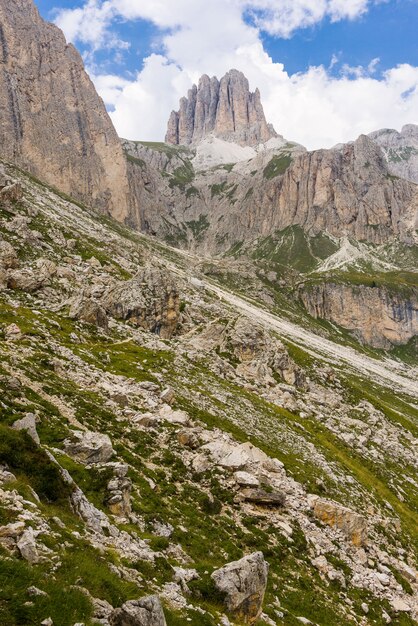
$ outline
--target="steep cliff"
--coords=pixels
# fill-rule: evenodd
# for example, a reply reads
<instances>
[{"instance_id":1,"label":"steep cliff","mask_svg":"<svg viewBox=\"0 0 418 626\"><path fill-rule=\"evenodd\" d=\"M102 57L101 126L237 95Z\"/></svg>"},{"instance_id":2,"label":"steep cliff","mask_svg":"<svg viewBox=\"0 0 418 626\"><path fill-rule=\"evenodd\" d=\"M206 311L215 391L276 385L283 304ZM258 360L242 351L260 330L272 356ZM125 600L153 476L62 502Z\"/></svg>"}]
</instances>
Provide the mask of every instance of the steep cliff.
<instances>
[{"instance_id":1,"label":"steep cliff","mask_svg":"<svg viewBox=\"0 0 418 626\"><path fill-rule=\"evenodd\" d=\"M257 88L254 93L250 93L248 81L242 72L231 70L220 81L215 77L210 78L206 74L201 77L198 86L194 85L186 98L181 98L179 111L171 113L167 128L166 143L181 145L196 144L211 132L217 137L243 145L256 145L267 141L276 135L272 126L267 124L260 98L260 93Z\"/></svg>"},{"instance_id":2,"label":"steep cliff","mask_svg":"<svg viewBox=\"0 0 418 626\"><path fill-rule=\"evenodd\" d=\"M235 244L269 236L290 226L298 225L308 234L314 236L324 231L337 238L346 236L376 244L384 243L396 237L407 243L412 243L418 215L418 189L415 184L391 175L381 149L368 137L360 136L356 141L333 150L304 151L298 146L288 143L278 148L261 152L248 162L218 166L200 171L195 166L194 153L163 144L157 149L139 144L125 144L125 148L135 161L131 177L140 182L139 187L142 222L147 222L150 231L176 245L196 249L206 254L219 254L227 251ZM196 226L199 222L202 227L196 234Z\"/></svg>"},{"instance_id":3,"label":"steep cliff","mask_svg":"<svg viewBox=\"0 0 418 626\"><path fill-rule=\"evenodd\" d=\"M126 162L116 133L102 101L85 71L81 57L72 45L67 45L63 34L57 27L42 20L32 0L0 0L0 144L2 157L20 165L39 178L76 198L112 214L121 221L127 216L128 186L126 174Z\"/></svg>"},{"instance_id":4,"label":"steep cliff","mask_svg":"<svg viewBox=\"0 0 418 626\"><path fill-rule=\"evenodd\" d=\"M410 339L418 334L418 297L416 292L405 295L391 292L383 287L373 287L362 285L339 284L323 282L300 291L301 298L307 310L313 317L326 319L336 323L349 331L362 342L377 348L387 349L399 344L406 344Z\"/></svg>"}]
</instances>

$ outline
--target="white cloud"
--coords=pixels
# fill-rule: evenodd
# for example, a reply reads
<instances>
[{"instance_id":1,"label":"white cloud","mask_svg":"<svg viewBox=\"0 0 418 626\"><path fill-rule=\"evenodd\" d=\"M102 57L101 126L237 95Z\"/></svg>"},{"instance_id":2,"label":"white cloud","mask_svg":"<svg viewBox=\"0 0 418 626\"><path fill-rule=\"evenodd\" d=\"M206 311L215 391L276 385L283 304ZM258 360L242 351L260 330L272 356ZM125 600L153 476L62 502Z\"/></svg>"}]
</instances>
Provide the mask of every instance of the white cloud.
<instances>
[{"instance_id":1,"label":"white cloud","mask_svg":"<svg viewBox=\"0 0 418 626\"><path fill-rule=\"evenodd\" d=\"M263 48L260 36L260 28L280 36L289 36L296 29L314 24L329 16L330 20L353 19L362 15L368 8L370 0L210 0L109 0L89 0L81 9L60 11L57 22L72 41L81 41L93 50L106 46L119 47L123 45L111 32L115 20L148 19L162 30L163 54L153 54L144 60L143 68L132 81L109 75L92 76L99 92L112 110L111 116L120 135L134 139L159 140L163 138L169 113L202 73L220 76L233 67L242 70L248 77L252 88L260 87L267 118L274 124L278 132L311 148L326 147L384 126L399 127L406 123L418 123L418 68L405 64L390 70L379 79L375 77L378 59L371 60L368 68L343 66L339 78L329 72L339 63L338 58L331 59L329 68L312 67L306 72L289 76L282 64L273 62ZM251 26L243 18L245 11L251 11L255 20Z\"/></svg>"}]
</instances>

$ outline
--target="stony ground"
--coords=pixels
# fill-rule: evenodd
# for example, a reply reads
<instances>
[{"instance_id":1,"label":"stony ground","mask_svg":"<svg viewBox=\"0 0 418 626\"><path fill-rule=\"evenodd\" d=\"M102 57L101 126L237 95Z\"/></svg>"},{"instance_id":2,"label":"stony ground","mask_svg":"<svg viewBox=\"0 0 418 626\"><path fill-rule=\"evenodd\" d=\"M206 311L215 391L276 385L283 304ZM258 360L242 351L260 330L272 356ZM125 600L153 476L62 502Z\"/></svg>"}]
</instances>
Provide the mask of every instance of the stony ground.
<instances>
[{"instance_id":1,"label":"stony ground","mask_svg":"<svg viewBox=\"0 0 418 626\"><path fill-rule=\"evenodd\" d=\"M252 623L260 611L249 605L238 610L217 584L227 564L261 552L270 567L259 624L414 624L418 615L415 558L417 518L416 444L417 426L416 362L390 360L382 352L364 349L337 329L321 326L301 314L288 303L284 317L277 313L281 287L271 290L251 269L238 263L211 265L130 231L104 217L98 217L18 171L6 168L0 202L0 621L5 626L33 624L122 624L123 603L150 595L160 598L168 626ZM263 582L264 564L260 566L257 594ZM136 610L161 610L153 602Z\"/></svg>"}]
</instances>

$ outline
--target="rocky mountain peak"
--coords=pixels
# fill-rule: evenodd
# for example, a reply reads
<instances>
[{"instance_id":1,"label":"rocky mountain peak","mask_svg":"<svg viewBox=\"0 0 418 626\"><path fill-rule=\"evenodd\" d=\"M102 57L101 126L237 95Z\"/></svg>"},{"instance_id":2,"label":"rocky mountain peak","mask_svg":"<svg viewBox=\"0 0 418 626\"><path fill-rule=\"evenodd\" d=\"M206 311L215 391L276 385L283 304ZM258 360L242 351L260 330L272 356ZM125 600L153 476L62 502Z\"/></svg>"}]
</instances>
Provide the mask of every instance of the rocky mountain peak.
<instances>
[{"instance_id":1,"label":"rocky mountain peak","mask_svg":"<svg viewBox=\"0 0 418 626\"><path fill-rule=\"evenodd\" d=\"M393 175L418 183L418 125L412 124L407 124L399 131L392 129L383 129L373 132L369 136L373 141L381 147L388 165L389 172Z\"/></svg>"},{"instance_id":2,"label":"rocky mountain peak","mask_svg":"<svg viewBox=\"0 0 418 626\"><path fill-rule=\"evenodd\" d=\"M221 139L237 143L244 146L253 146L267 141L277 135L272 126L267 123L264 113L259 90L251 93L248 80L242 72L232 68L220 81L215 77L202 76L199 81L198 86L194 85L189 91L187 97L183 97L180 101L179 110L171 112L165 142L176 145L188 145L198 143L208 135L212 134Z\"/></svg>"}]
</instances>

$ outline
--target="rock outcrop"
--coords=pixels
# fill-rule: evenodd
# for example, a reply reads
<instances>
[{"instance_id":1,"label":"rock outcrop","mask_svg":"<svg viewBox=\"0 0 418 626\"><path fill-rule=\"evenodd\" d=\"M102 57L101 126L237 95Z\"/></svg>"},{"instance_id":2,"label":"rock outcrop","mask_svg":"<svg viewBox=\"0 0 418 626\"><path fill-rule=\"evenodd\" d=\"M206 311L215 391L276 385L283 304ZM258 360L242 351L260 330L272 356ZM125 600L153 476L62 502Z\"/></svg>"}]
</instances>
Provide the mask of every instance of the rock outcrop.
<instances>
[{"instance_id":1,"label":"rock outcrop","mask_svg":"<svg viewBox=\"0 0 418 626\"><path fill-rule=\"evenodd\" d=\"M321 282L300 291L301 298L309 314L316 318L326 319L338 324L353 334L356 338L365 343L377 348L389 349L395 345L406 344L410 339L418 334L418 294L413 292L402 295L402 292L392 293L383 287L360 285L350 285Z\"/></svg>"},{"instance_id":2,"label":"rock outcrop","mask_svg":"<svg viewBox=\"0 0 418 626\"><path fill-rule=\"evenodd\" d=\"M127 320L132 324L142 327L164 338L169 338L175 333L179 319L179 295L177 287L174 281L168 273L157 268L144 268L132 279L118 284L110 288L104 296L102 304L111 315L117 318Z\"/></svg>"},{"instance_id":3,"label":"rock outcrop","mask_svg":"<svg viewBox=\"0 0 418 626\"><path fill-rule=\"evenodd\" d=\"M238 561L232 562L213 572L211 577L219 591L225 595L225 601L227 608L236 619L245 624L254 624L261 614L263 601L267 583L268 570L268 566L261 551L245 557Z\"/></svg>"},{"instance_id":4,"label":"rock outcrop","mask_svg":"<svg viewBox=\"0 0 418 626\"><path fill-rule=\"evenodd\" d=\"M77 461L87 464L94 463L107 462L112 456L114 452L110 438L106 435L100 433L88 431L73 431L69 439L65 440L64 444L66 453Z\"/></svg>"},{"instance_id":5,"label":"rock outcrop","mask_svg":"<svg viewBox=\"0 0 418 626\"><path fill-rule=\"evenodd\" d=\"M110 617L110 622L111 626L166 626L166 622L160 600L157 596L148 596L137 600L127 601L122 607L114 610Z\"/></svg>"},{"instance_id":6,"label":"rock outcrop","mask_svg":"<svg viewBox=\"0 0 418 626\"><path fill-rule=\"evenodd\" d=\"M242 72L235 70L230 70L220 81L215 77L204 75L200 78L198 86L194 85L185 98L180 99L180 108L178 112L173 111L169 119L166 137L166 142L171 144L180 145L196 144L212 132L216 137L242 145L253 146L267 141L276 135L272 126L267 124L260 98L260 93L257 88L254 93L250 93L248 81Z\"/></svg>"},{"instance_id":7,"label":"rock outcrop","mask_svg":"<svg viewBox=\"0 0 418 626\"><path fill-rule=\"evenodd\" d=\"M339 529L349 538L353 545L359 547L365 544L367 537L367 521L363 516L343 506L339 503L319 498L315 495L312 502L314 515L325 524L335 528Z\"/></svg>"},{"instance_id":8,"label":"rock outcrop","mask_svg":"<svg viewBox=\"0 0 418 626\"><path fill-rule=\"evenodd\" d=\"M103 211L110 212L121 221L127 216L128 186L125 160L119 139L104 106L85 70L81 57L72 45L68 45L63 34L57 27L43 21L31 0L0 0L0 134L1 156L19 165L47 183L76 198Z\"/></svg>"}]
</instances>

